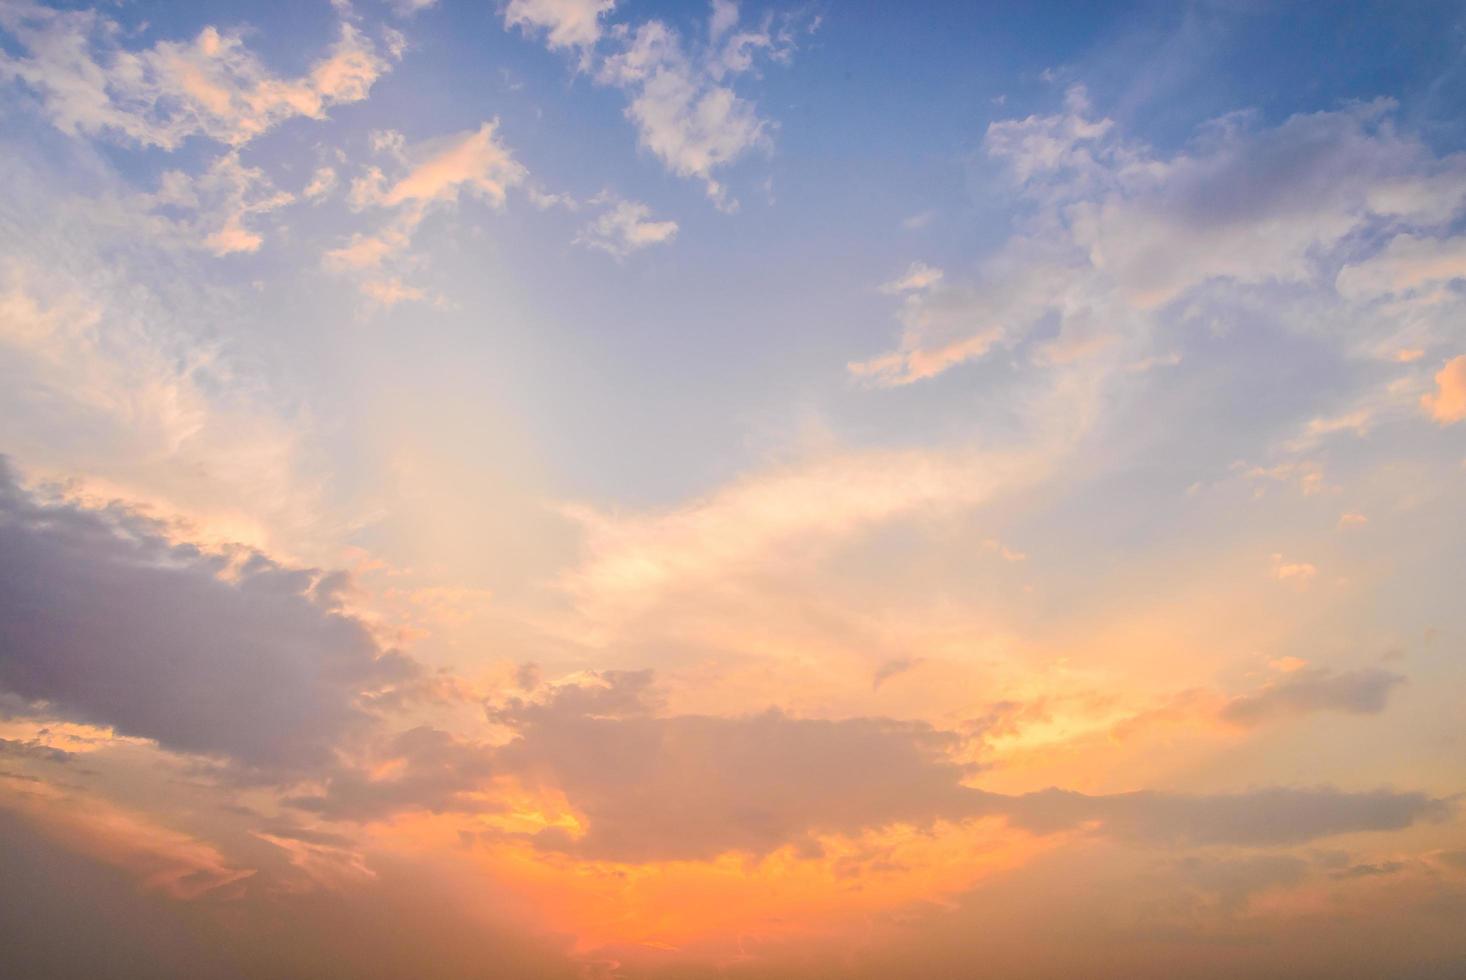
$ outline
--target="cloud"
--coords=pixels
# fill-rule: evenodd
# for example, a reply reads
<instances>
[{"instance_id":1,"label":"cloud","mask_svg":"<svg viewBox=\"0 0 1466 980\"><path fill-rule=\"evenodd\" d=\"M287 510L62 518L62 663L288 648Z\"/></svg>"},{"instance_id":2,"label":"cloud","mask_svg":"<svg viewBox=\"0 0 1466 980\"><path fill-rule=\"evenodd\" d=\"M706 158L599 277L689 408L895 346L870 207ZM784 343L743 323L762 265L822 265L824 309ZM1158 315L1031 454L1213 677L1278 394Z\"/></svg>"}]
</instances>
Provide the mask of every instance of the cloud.
<instances>
[{"instance_id":1,"label":"cloud","mask_svg":"<svg viewBox=\"0 0 1466 980\"><path fill-rule=\"evenodd\" d=\"M777 27L771 14L758 26L738 31L738 4L720 0L711 6L706 40L687 39L661 19L650 19L638 25L617 24L606 30L601 21L614 5L612 0L511 0L504 8L505 29L520 28L527 33L544 33L548 48L577 50L579 69L590 72L597 83L625 91L630 101L624 113L637 127L640 144L676 175L700 181L718 207L730 210L738 205L714 174L752 151L771 147L772 124L760 116L754 103L735 92L727 80L751 72L759 53L773 60L787 60L795 45L791 19L785 16Z\"/></svg>"},{"instance_id":2,"label":"cloud","mask_svg":"<svg viewBox=\"0 0 1466 980\"><path fill-rule=\"evenodd\" d=\"M1316 577L1318 569L1314 564L1307 562L1285 560L1281 554L1273 554L1272 559L1272 570L1274 578L1281 582L1291 582L1298 585L1305 585Z\"/></svg>"},{"instance_id":3,"label":"cloud","mask_svg":"<svg viewBox=\"0 0 1466 980\"><path fill-rule=\"evenodd\" d=\"M1447 804L1419 793L1276 787L1231 794L1189 795L1146 791L1093 796L1059 789L1012 795L988 792L966 784L976 767L960 761L963 737L922 723L879 718L814 719L793 717L777 710L742 716L664 715L649 671L607 672L582 683L557 685L535 700L512 698L490 712L490 719L515 731L515 737L494 755L497 771L531 789L562 794L578 816L579 832L553 826L531 837L537 847L587 858L619 861L706 860L729 851L761 855L823 835L852 835L897 824L927 827L934 823L1000 816L1017 828L1043 835L1087 829L1105 836L1147 844L1285 846L1342 833L1397 830L1447 815Z\"/></svg>"},{"instance_id":4,"label":"cloud","mask_svg":"<svg viewBox=\"0 0 1466 980\"><path fill-rule=\"evenodd\" d=\"M1442 821L1451 813L1448 804L1419 793L1398 793L1386 790L1350 794L1333 788L1284 788L1278 787L1231 794L1199 795L1168 794L1145 791L1104 796L1093 796L1053 789L1012 798L1000 805L1015 825L1041 833L1056 832L1098 820L1105 835L1139 842L1203 845L1288 846L1339 834L1401 830L1419 821Z\"/></svg>"},{"instance_id":5,"label":"cloud","mask_svg":"<svg viewBox=\"0 0 1466 980\"><path fill-rule=\"evenodd\" d=\"M492 715L515 729L518 736L499 753L505 771L532 785L562 791L589 823L585 835L575 840L552 828L535 838L540 846L586 857L630 861L710 858L732 849L761 855L815 833L851 832L896 821L929 822L935 815L962 812L971 793L959 784L965 770L947 757L959 738L924 725L879 719L814 720L793 718L776 711L736 718L655 715L646 672L606 673L601 687L562 686L541 702L512 701Z\"/></svg>"},{"instance_id":6,"label":"cloud","mask_svg":"<svg viewBox=\"0 0 1466 980\"><path fill-rule=\"evenodd\" d=\"M940 281L943 276L943 271L920 262L913 262L904 275L897 279L880 286L882 292L893 294L924 290Z\"/></svg>"},{"instance_id":7,"label":"cloud","mask_svg":"<svg viewBox=\"0 0 1466 980\"><path fill-rule=\"evenodd\" d=\"M159 271L120 242L135 246L134 232L115 228L84 204L55 202L21 179L38 212L15 219L30 244L27 257L0 268L0 412L12 420L8 446L38 473L67 477L78 493L146 501L158 513L188 521L194 539L299 548L316 539L315 497L297 451L310 434L306 418L281 418L266 407L254 379L214 344L190 332L220 312L167 263Z\"/></svg>"},{"instance_id":8,"label":"cloud","mask_svg":"<svg viewBox=\"0 0 1466 980\"><path fill-rule=\"evenodd\" d=\"M457 207L464 196L471 196L495 208L504 207L509 190L525 182L529 173L498 137L498 120L488 120L473 129L408 145L399 132L373 132L373 148L400 174L393 179L375 165L353 180L348 197L353 210L374 212L380 219L374 231L353 233L344 244L326 251L322 260L326 270L356 277L363 295L383 306L427 298L427 291L405 281L406 267L420 265L409 253L420 224L432 210Z\"/></svg>"},{"instance_id":9,"label":"cloud","mask_svg":"<svg viewBox=\"0 0 1466 980\"><path fill-rule=\"evenodd\" d=\"M838 454L747 476L704 497L665 511L638 515L606 515L585 507L566 507L566 513L580 523L585 535L585 558L562 582L587 614L613 617L645 607L667 591L733 576L746 569L766 567L791 548L807 559L820 546L890 521L924 512L942 512L974 506L998 491L1026 481L1044 464L1042 445L1022 454L892 451Z\"/></svg>"},{"instance_id":10,"label":"cloud","mask_svg":"<svg viewBox=\"0 0 1466 980\"><path fill-rule=\"evenodd\" d=\"M404 151L405 156L415 162L410 171L385 192L379 203L389 208L405 204L424 205L435 202L456 202L463 191L479 196L495 207L503 206L508 188L522 182L527 172L496 137L497 120L483 122L477 129L431 140Z\"/></svg>"},{"instance_id":11,"label":"cloud","mask_svg":"<svg viewBox=\"0 0 1466 980\"><path fill-rule=\"evenodd\" d=\"M159 41L150 48L129 51L118 42L128 34L114 21L95 11L58 11L22 0L0 7L0 26L14 37L25 54L0 53L0 78L20 83L35 93L50 120L63 132L108 137L128 143L174 151L190 136L201 136L238 148L287 119L302 116L320 120L332 106L361 101L389 65L353 24L341 22L333 47L300 78L278 77L245 47L242 36L206 27L191 42Z\"/></svg>"},{"instance_id":12,"label":"cloud","mask_svg":"<svg viewBox=\"0 0 1466 980\"><path fill-rule=\"evenodd\" d=\"M544 31L547 45L551 48L587 47L595 44L602 36L601 19L615 7L615 0L509 0L503 10L505 28L519 27L527 33Z\"/></svg>"},{"instance_id":13,"label":"cloud","mask_svg":"<svg viewBox=\"0 0 1466 980\"><path fill-rule=\"evenodd\" d=\"M1421 288L1460 277L1459 240L1429 238L1466 205L1466 155L1437 156L1423 142L1400 134L1392 124L1393 104L1383 100L1332 112L1296 115L1269 129L1245 114L1222 117L1199 129L1191 144L1171 156L1123 139L1112 120L1095 118L1083 89L1073 88L1061 113L992 123L983 142L989 158L1006 173L1019 204L1017 232L966 281L945 281L904 295L899 315L903 331L897 349L849 364L850 373L881 386L914 383L1029 338L1044 325L1056 322L1061 337L1117 333L1147 357L1146 341L1184 297L1190 318L1223 317L1235 297L1286 286L1311 296L1314 309L1351 305L1341 320L1370 326L1345 342L1397 348L1406 336L1416 345L1448 330L1459 300ZM1404 307L1364 310L1378 295L1412 290L1410 302L1440 306L1432 318L1409 314ZM1296 329L1315 330L1308 315L1298 316Z\"/></svg>"},{"instance_id":14,"label":"cloud","mask_svg":"<svg viewBox=\"0 0 1466 980\"><path fill-rule=\"evenodd\" d=\"M1225 721L1246 727L1323 711L1332 711L1353 714L1377 714L1385 710L1391 690L1406 680L1401 676L1376 668L1337 672L1322 668L1303 667L1288 672L1280 679L1253 693L1236 697L1223 706L1219 716Z\"/></svg>"},{"instance_id":15,"label":"cloud","mask_svg":"<svg viewBox=\"0 0 1466 980\"><path fill-rule=\"evenodd\" d=\"M879 690L886 681L906 673L918 667L923 662L921 658L909 657L901 657L886 661L877 668L872 681L872 690Z\"/></svg>"},{"instance_id":16,"label":"cloud","mask_svg":"<svg viewBox=\"0 0 1466 980\"><path fill-rule=\"evenodd\" d=\"M0 474L0 687L78 720L113 726L119 733L149 738L174 751L221 756L244 765L290 772L326 765L342 740L370 726L372 699L415 679L416 665L398 652L381 650L364 625L336 608L329 581L315 570L283 567L256 553L233 565L225 557L168 541L158 526L119 505L98 511L42 498L19 486L6 463Z\"/></svg>"},{"instance_id":17,"label":"cloud","mask_svg":"<svg viewBox=\"0 0 1466 980\"><path fill-rule=\"evenodd\" d=\"M155 215L164 209L176 209L194 216L178 223L179 230L191 244L217 256L258 251L264 238L249 224L255 217L278 209L294 201L293 194L278 190L259 168L242 166L237 153L231 152L217 157L201 175L190 176L181 171L171 170L162 174L159 190L145 200Z\"/></svg>"},{"instance_id":18,"label":"cloud","mask_svg":"<svg viewBox=\"0 0 1466 980\"><path fill-rule=\"evenodd\" d=\"M411 17L423 10L436 6L437 0L391 0L391 4L394 11L399 17Z\"/></svg>"},{"instance_id":19,"label":"cloud","mask_svg":"<svg viewBox=\"0 0 1466 980\"><path fill-rule=\"evenodd\" d=\"M76 758L75 753L53 747L35 739L20 740L0 738L0 756L8 756L24 759L56 763L68 763Z\"/></svg>"},{"instance_id":20,"label":"cloud","mask_svg":"<svg viewBox=\"0 0 1466 980\"><path fill-rule=\"evenodd\" d=\"M0 787L0 816L10 811L23 815L32 826L43 828L46 835L97 861L122 870L137 880L139 892L160 894L177 901L193 901L225 889L255 874L254 869L238 867L212 843L159 824L145 814L90 795L80 797L48 785L24 794L7 793Z\"/></svg>"},{"instance_id":21,"label":"cloud","mask_svg":"<svg viewBox=\"0 0 1466 980\"><path fill-rule=\"evenodd\" d=\"M650 207L642 203L615 199L603 213L582 228L575 238L576 243L605 251L619 258L648 246L670 242L678 231L677 221L650 221Z\"/></svg>"},{"instance_id":22,"label":"cloud","mask_svg":"<svg viewBox=\"0 0 1466 980\"><path fill-rule=\"evenodd\" d=\"M715 80L716 75L687 52L678 33L665 23L653 19L630 31L624 28L615 35L621 48L606 58L595 75L600 82L627 90L632 98L625 114L637 125L642 145L656 155L673 174L702 181L710 197L722 206L733 206L721 184L712 176L714 171L738 159L752 149L769 147L768 124L758 115L754 105Z\"/></svg>"},{"instance_id":23,"label":"cloud","mask_svg":"<svg viewBox=\"0 0 1466 980\"><path fill-rule=\"evenodd\" d=\"M1393 237L1382 251L1363 261L1343 266L1336 278L1336 285L1340 293L1353 299L1365 300L1439 286L1450 281L1466 278L1466 235L1440 239L1406 233ZM1404 350L1399 352L1400 359L1407 362L1418 357L1420 353Z\"/></svg>"},{"instance_id":24,"label":"cloud","mask_svg":"<svg viewBox=\"0 0 1466 980\"><path fill-rule=\"evenodd\" d=\"M322 166L315 170L309 183L302 192L302 197L308 200L318 200L330 193L337 186L337 174L334 168L327 166Z\"/></svg>"},{"instance_id":25,"label":"cloud","mask_svg":"<svg viewBox=\"0 0 1466 980\"><path fill-rule=\"evenodd\" d=\"M363 281L360 288L363 294L384 307L391 307L401 302L425 299L424 290L406 284L395 278L387 279L370 279Z\"/></svg>"},{"instance_id":26,"label":"cloud","mask_svg":"<svg viewBox=\"0 0 1466 980\"><path fill-rule=\"evenodd\" d=\"M472 794L482 789L495 771L492 749L456 738L448 733L423 726L399 733L374 750L370 769L345 769L330 776L320 794L288 797L286 804L333 819L373 820L405 809L466 812L497 809L500 805Z\"/></svg>"},{"instance_id":27,"label":"cloud","mask_svg":"<svg viewBox=\"0 0 1466 980\"><path fill-rule=\"evenodd\" d=\"M1435 376L1436 392L1422 396L1421 405L1434 420L1443 425L1450 424L1466 419L1466 355L1460 355L1448 361Z\"/></svg>"}]
</instances>

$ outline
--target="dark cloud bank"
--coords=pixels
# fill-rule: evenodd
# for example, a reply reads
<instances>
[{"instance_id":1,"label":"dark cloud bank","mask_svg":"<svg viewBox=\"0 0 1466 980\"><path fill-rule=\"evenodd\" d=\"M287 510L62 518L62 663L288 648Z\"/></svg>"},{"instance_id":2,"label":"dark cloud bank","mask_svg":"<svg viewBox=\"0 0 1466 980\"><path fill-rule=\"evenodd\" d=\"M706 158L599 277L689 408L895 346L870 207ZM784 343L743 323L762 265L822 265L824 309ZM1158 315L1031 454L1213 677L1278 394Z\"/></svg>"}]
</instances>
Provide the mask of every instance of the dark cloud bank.
<instances>
[{"instance_id":1,"label":"dark cloud bank","mask_svg":"<svg viewBox=\"0 0 1466 980\"><path fill-rule=\"evenodd\" d=\"M227 559L168 541L153 522L119 506L97 511L40 499L20 488L4 459L0 457L0 688L77 720L112 726L123 734L151 738L169 750L226 757L242 765L289 772L325 765L339 741L370 727L370 699L415 677L416 665L399 653L381 650L364 626L338 610L332 594L341 579L311 570L286 568L256 554L227 578Z\"/></svg>"}]
</instances>

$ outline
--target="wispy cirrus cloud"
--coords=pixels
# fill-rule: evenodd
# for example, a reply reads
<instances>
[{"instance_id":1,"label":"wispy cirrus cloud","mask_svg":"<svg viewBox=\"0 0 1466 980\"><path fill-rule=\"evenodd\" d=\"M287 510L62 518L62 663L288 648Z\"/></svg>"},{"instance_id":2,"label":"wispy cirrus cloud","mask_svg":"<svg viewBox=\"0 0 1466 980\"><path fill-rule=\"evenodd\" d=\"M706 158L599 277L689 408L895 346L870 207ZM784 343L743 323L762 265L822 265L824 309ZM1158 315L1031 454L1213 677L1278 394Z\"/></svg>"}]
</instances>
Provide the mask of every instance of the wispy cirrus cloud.
<instances>
[{"instance_id":1,"label":"wispy cirrus cloud","mask_svg":"<svg viewBox=\"0 0 1466 980\"><path fill-rule=\"evenodd\" d=\"M498 120L489 120L474 129L430 139L408 146L399 132L376 133L373 142L382 165L370 165L352 181L349 197L352 208L377 219L375 230L354 233L345 243L325 252L322 261L327 270L356 277L363 295L384 306L428 298L428 292L408 281L409 250L419 226L431 211L456 208L465 197L478 200L495 210L504 206L510 190L525 183L529 173L500 138Z\"/></svg>"}]
</instances>

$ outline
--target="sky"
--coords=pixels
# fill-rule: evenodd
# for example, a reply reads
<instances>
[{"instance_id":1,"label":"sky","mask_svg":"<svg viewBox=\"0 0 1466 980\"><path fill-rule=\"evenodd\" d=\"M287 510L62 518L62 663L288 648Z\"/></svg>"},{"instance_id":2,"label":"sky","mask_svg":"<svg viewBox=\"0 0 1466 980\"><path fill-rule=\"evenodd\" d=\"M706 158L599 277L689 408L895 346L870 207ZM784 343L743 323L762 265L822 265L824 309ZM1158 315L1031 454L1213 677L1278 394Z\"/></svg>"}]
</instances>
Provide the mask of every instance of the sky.
<instances>
[{"instance_id":1,"label":"sky","mask_svg":"<svg viewBox=\"0 0 1466 980\"><path fill-rule=\"evenodd\" d=\"M1466 961L1466 341L1466 8L1459 3L869 3L835 0L260 0L251 4L0 0L0 956L11 976L457 978L1458 977Z\"/></svg>"}]
</instances>

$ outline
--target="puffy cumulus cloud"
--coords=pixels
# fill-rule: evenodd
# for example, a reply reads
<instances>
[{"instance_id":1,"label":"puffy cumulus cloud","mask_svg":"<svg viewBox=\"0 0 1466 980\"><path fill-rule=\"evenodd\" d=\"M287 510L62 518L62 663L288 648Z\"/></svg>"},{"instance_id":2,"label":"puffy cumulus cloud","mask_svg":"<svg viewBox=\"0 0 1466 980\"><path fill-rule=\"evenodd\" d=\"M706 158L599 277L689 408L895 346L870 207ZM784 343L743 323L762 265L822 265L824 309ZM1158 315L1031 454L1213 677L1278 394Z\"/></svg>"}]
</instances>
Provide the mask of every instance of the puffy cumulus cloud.
<instances>
[{"instance_id":1,"label":"puffy cumulus cloud","mask_svg":"<svg viewBox=\"0 0 1466 980\"><path fill-rule=\"evenodd\" d=\"M1278 680L1254 692L1233 698L1222 707L1219 717L1233 724L1248 726L1324 711L1332 711L1353 714L1378 714L1386 708L1390 692L1405 680L1403 676L1376 668L1337 672L1325 668L1301 667L1287 672Z\"/></svg>"},{"instance_id":2,"label":"puffy cumulus cloud","mask_svg":"<svg viewBox=\"0 0 1466 980\"><path fill-rule=\"evenodd\" d=\"M678 33L662 21L646 21L633 31L622 26L613 34L620 48L606 58L595 76L600 82L627 90L632 98L625 114L637 125L641 143L678 176L701 180L709 196L722 207L732 207L734 203L712 173L753 150L770 146L769 126L751 103L717 80L722 77L688 51Z\"/></svg>"},{"instance_id":3,"label":"puffy cumulus cloud","mask_svg":"<svg viewBox=\"0 0 1466 980\"><path fill-rule=\"evenodd\" d=\"M613 199L605 211L581 228L575 239L576 243L604 251L619 258L643 248L672 241L678 230L677 222L669 220L650 220L651 212L649 206L639 202Z\"/></svg>"},{"instance_id":4,"label":"puffy cumulus cloud","mask_svg":"<svg viewBox=\"0 0 1466 980\"><path fill-rule=\"evenodd\" d=\"M729 80L753 71L758 57L787 61L795 47L795 20L767 15L756 25L740 29L738 4L720 0L711 5L705 38L685 37L663 20L651 19L634 26L622 22L606 27L602 19L613 10L613 0L511 0L504 8L504 26L543 34L550 49L575 48L580 69L591 73L597 83L624 90L630 100L624 114L637 128L641 145L675 175L700 181L719 208L732 209L737 204L714 174L751 152L770 147L773 125L760 115L755 104L735 91Z\"/></svg>"},{"instance_id":5,"label":"puffy cumulus cloud","mask_svg":"<svg viewBox=\"0 0 1466 980\"><path fill-rule=\"evenodd\" d=\"M1460 275L1457 240L1433 238L1466 205L1466 155L1441 156L1394 126L1392 103L1383 100L1336 111L1297 115L1270 129L1244 113L1223 117L1201 128L1188 146L1171 156L1123 139L1111 120L1095 118L1082 89L1075 88L1060 114L994 122L985 134L986 153L1009 175L1021 209L1018 232L966 281L925 282L903 294L899 348L849 365L853 375L887 386L918 381L1032 337L1042 325L1057 323L1060 339L1077 343L1108 334L1126 339L1144 357L1148 337L1185 300L1187 317L1223 322L1236 315L1236 299L1283 286L1308 297L1307 309L1292 302L1287 318L1295 329L1317 331L1317 310L1328 309L1350 328L1341 339L1347 348L1372 355L1439 339L1459 312L1460 297L1443 287Z\"/></svg>"},{"instance_id":6,"label":"puffy cumulus cloud","mask_svg":"<svg viewBox=\"0 0 1466 980\"><path fill-rule=\"evenodd\" d=\"M602 36L602 18L614 8L616 0L511 0L503 7L503 18L506 28L518 27L529 33L544 31L546 44L551 48L584 47L594 45Z\"/></svg>"},{"instance_id":7,"label":"puffy cumulus cloud","mask_svg":"<svg viewBox=\"0 0 1466 980\"><path fill-rule=\"evenodd\" d=\"M0 53L0 77L32 90L49 118L64 132L103 136L172 151L192 136L202 136L237 148L293 116L321 119L331 106L365 100L372 85L390 67L371 42L354 24L342 22L335 44L301 78L286 78L273 73L244 43L242 36L207 27L190 42L159 41L149 48L131 51L120 44L127 34L115 21L96 11L63 11L21 0L0 6L0 27L13 37L21 51Z\"/></svg>"},{"instance_id":8,"label":"puffy cumulus cloud","mask_svg":"<svg viewBox=\"0 0 1466 980\"><path fill-rule=\"evenodd\" d=\"M1466 355L1460 355L1448 361L1434 377L1436 391L1422 396L1421 406L1440 424L1449 424L1466 419Z\"/></svg>"},{"instance_id":9,"label":"puffy cumulus cloud","mask_svg":"<svg viewBox=\"0 0 1466 980\"><path fill-rule=\"evenodd\" d=\"M168 540L154 523L117 504L101 511L46 499L21 487L7 465L0 473L0 687L78 720L113 726L119 733L148 738L171 750L224 757L243 766L291 772L329 764L340 742L371 725L373 700L414 681L419 668L401 653L381 650L364 625L337 608L336 579L313 570L283 567L256 553L237 561Z\"/></svg>"}]
</instances>

